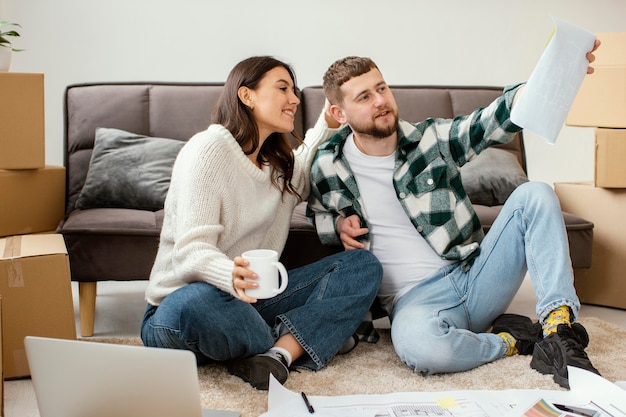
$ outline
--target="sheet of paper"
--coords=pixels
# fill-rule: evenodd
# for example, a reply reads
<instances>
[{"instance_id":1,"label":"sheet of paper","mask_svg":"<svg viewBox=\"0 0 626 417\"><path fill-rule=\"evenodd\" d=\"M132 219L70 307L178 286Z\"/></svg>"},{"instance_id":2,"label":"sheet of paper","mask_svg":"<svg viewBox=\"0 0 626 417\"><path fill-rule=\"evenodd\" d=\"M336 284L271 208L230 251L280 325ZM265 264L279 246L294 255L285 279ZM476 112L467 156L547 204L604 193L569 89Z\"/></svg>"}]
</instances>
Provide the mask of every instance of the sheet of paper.
<instances>
[{"instance_id":1,"label":"sheet of paper","mask_svg":"<svg viewBox=\"0 0 626 417\"><path fill-rule=\"evenodd\" d=\"M273 375L270 376L268 395L268 410L272 410L274 411L279 410L286 405L302 403L295 407L298 412L307 413L309 412L300 395L289 390L277 381Z\"/></svg>"},{"instance_id":2,"label":"sheet of paper","mask_svg":"<svg viewBox=\"0 0 626 417\"><path fill-rule=\"evenodd\" d=\"M602 417L626 417L623 412L626 396L621 388L597 375L581 369L569 367L570 391L529 389L515 390L477 390L430 392L405 392L375 395L317 396L307 397L314 408L314 413L310 414L300 394L290 391L271 377L268 398L268 411L260 417L375 417L412 416L485 417L519 417L539 402L552 405L556 403L582 407L600 411Z\"/></svg>"},{"instance_id":3,"label":"sheet of paper","mask_svg":"<svg viewBox=\"0 0 626 417\"><path fill-rule=\"evenodd\" d=\"M570 390L577 393L577 399L591 405L591 408L601 411L603 416L620 417L626 417L626 394L620 386L612 383L597 375L579 368L568 367L568 377L570 384Z\"/></svg>"},{"instance_id":4,"label":"sheet of paper","mask_svg":"<svg viewBox=\"0 0 626 417\"><path fill-rule=\"evenodd\" d=\"M544 138L549 144L554 144L558 136L586 73L589 64L586 58L586 53L592 49L596 38L594 34L565 21L553 17L555 25L555 32L528 80L525 88L511 114L511 120L519 126L532 131Z\"/></svg>"},{"instance_id":5,"label":"sheet of paper","mask_svg":"<svg viewBox=\"0 0 626 417\"><path fill-rule=\"evenodd\" d=\"M491 391L409 392L378 395L322 396L309 396L310 401L314 408L314 414L309 414L300 395L292 392L293 396L283 396L285 402L277 403L273 400L268 402L268 411L260 417L375 417L416 416L489 417L518 416L541 396L540 391L534 390L499 391L497 395ZM517 414L509 414L511 410L518 410ZM270 382L270 396L273 388Z\"/></svg>"}]
</instances>

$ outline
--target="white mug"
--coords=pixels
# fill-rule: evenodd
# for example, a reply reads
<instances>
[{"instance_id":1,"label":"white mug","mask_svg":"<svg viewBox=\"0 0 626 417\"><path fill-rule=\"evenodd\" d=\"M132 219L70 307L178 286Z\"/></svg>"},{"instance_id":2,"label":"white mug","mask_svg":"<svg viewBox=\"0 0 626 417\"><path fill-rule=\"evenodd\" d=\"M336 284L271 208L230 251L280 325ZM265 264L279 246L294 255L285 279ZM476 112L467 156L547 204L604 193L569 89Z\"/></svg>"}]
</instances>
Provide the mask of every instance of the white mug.
<instances>
[{"instance_id":1,"label":"white mug","mask_svg":"<svg viewBox=\"0 0 626 417\"><path fill-rule=\"evenodd\" d=\"M244 252L241 256L249 261L248 269L254 271L258 276L257 280L250 279L246 279L246 281L258 283L258 288L249 288L245 290L246 295L259 299L264 299L271 298L281 293L286 289L288 282L288 276L287 271L283 264L278 261L278 254L276 251L267 249L257 249ZM280 275L280 286L279 283L279 273Z\"/></svg>"}]
</instances>

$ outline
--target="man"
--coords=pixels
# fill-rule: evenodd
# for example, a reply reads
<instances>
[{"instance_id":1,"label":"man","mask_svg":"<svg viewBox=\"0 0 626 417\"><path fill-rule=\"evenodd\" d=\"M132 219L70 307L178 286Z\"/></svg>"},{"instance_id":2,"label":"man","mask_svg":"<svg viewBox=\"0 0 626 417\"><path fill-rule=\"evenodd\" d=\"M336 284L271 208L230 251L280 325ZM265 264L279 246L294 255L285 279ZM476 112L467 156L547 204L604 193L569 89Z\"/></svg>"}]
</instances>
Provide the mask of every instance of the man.
<instances>
[{"instance_id":1,"label":"man","mask_svg":"<svg viewBox=\"0 0 626 417\"><path fill-rule=\"evenodd\" d=\"M330 104L329 111L343 127L330 141L320 147L312 168L312 188L308 211L324 244L342 243L346 249L369 248L383 264L384 278L377 297L391 318L391 336L396 353L408 366L424 374L464 371L505 356L520 354L533 355L531 367L545 374L553 374L555 382L568 388L567 365L577 366L599 374L584 351L589 338L583 326L575 322L580 306L573 284L573 277L566 233L558 200L549 185L530 182L519 186L510 196L488 234L484 236L477 216L462 185L458 168L489 146L510 141L521 128L510 122L510 111L523 86L508 87L490 106L454 120L428 120L415 124L399 121L396 102L377 65L368 58L348 57L333 63L324 76L324 91ZM530 318L504 313L521 285L528 270L538 298L537 311L539 322L534 324ZM590 63L595 59L592 53L599 44L598 40L588 56Z\"/></svg>"}]
</instances>

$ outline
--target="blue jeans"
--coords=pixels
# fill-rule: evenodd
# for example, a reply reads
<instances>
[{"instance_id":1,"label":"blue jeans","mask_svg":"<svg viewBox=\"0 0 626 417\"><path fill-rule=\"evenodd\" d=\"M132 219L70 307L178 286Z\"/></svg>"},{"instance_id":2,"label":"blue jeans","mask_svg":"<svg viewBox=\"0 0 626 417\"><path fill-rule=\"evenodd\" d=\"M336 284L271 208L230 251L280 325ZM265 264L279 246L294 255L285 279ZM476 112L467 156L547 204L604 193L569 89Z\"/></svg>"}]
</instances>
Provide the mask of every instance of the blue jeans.
<instances>
[{"instance_id":1,"label":"blue jeans","mask_svg":"<svg viewBox=\"0 0 626 417\"><path fill-rule=\"evenodd\" d=\"M197 282L181 287L166 297L158 307L148 305L141 328L141 337L146 346L192 350L195 354L199 364L251 356L265 352L272 347L277 339L288 332L294 335L307 353L295 364L315 371L325 366L341 347L356 330L373 302L382 278L382 265L369 251L359 250L338 253L311 264L289 271L289 281L286 290L273 298L260 300L253 304L246 303L207 283Z\"/></svg>"},{"instance_id":2,"label":"blue jeans","mask_svg":"<svg viewBox=\"0 0 626 417\"><path fill-rule=\"evenodd\" d=\"M506 345L500 337L492 333L486 333L496 317L505 312L519 289L528 270L537 297L536 314L542 323L552 309L564 305L570 306L575 318L581 308L573 284L573 275L566 232L559 202L553 190L546 184L529 182L518 187L510 196L481 244L481 252L470 266L466 263L452 264L441 269L430 278L418 284L398 300L393 310L391 332L394 347L401 360L414 370L426 374L464 371L506 356Z\"/></svg>"}]
</instances>

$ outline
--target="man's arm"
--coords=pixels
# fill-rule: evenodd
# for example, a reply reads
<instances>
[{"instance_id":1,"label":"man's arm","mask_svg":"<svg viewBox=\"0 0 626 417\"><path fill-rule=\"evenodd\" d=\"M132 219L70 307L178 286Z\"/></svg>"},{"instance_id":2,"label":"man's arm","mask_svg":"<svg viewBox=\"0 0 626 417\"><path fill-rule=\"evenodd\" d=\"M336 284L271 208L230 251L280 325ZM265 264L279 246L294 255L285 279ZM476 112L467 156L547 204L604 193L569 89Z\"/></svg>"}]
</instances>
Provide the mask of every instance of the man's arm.
<instances>
[{"instance_id":1,"label":"man's arm","mask_svg":"<svg viewBox=\"0 0 626 417\"><path fill-rule=\"evenodd\" d=\"M327 150L320 150L314 159L311 170L311 190L306 211L306 215L315 227L321 242L327 245L343 245L345 249L364 249L367 245L356 240L361 236L367 240L368 229L361 226L361 222L352 193L335 172L335 168L333 164L333 153Z\"/></svg>"},{"instance_id":2,"label":"man's arm","mask_svg":"<svg viewBox=\"0 0 626 417\"><path fill-rule=\"evenodd\" d=\"M332 213L323 205L319 191L313 181L306 210L306 215L309 220L315 227L321 243L325 245L337 245L341 243L339 239L338 234L335 229L336 222L339 217L337 214Z\"/></svg>"},{"instance_id":3,"label":"man's arm","mask_svg":"<svg viewBox=\"0 0 626 417\"><path fill-rule=\"evenodd\" d=\"M331 212L330 208L326 207L324 203L324 197L320 189L320 185L326 184L326 179L322 172L319 159L319 150L312 163L310 177L310 192L306 209L306 215L309 220L315 227L319 238L322 244L329 245L336 245L341 243L335 230L335 225L338 217L337 213Z\"/></svg>"}]
</instances>

